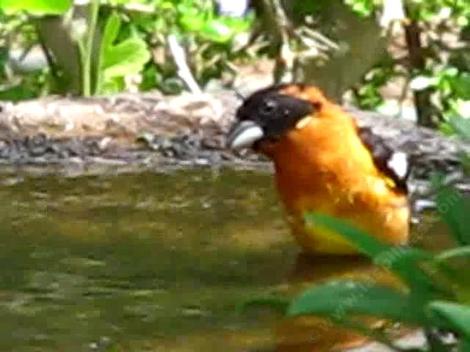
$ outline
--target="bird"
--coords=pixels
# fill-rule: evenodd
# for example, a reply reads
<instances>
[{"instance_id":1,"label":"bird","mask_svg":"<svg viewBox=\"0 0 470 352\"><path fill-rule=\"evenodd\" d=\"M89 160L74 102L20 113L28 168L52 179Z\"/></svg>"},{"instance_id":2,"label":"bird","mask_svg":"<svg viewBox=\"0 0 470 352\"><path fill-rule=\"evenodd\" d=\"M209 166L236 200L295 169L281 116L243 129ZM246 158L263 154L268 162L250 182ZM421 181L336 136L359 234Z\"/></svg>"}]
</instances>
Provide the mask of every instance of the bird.
<instances>
[{"instance_id":1,"label":"bird","mask_svg":"<svg viewBox=\"0 0 470 352\"><path fill-rule=\"evenodd\" d=\"M305 84L279 84L258 90L246 98L236 112L236 120L227 135L226 146L232 150L251 149L265 156L274 163L275 183L281 201L284 207L287 221L295 238L305 252L330 255L346 255L357 254L355 247L338 233L305 220L305 214L320 213L343 220L391 245L405 245L409 242L411 213L407 183L410 172L410 165L407 152L389 147L370 127L359 126L352 114L327 98L318 87Z\"/></svg>"}]
</instances>

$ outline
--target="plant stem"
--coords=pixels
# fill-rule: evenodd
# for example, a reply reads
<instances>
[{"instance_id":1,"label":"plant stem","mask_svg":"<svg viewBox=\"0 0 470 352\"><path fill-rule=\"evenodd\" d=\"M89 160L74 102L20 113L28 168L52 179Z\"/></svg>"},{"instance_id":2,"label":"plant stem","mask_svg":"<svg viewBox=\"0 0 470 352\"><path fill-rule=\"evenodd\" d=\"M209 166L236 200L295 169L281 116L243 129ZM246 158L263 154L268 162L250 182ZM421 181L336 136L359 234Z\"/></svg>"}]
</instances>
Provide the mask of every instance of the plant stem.
<instances>
[{"instance_id":1,"label":"plant stem","mask_svg":"<svg viewBox=\"0 0 470 352\"><path fill-rule=\"evenodd\" d=\"M98 19L100 0L91 0L90 4L89 17L89 27L86 38L86 44L84 48L83 69L82 68L83 82L83 96L90 96L93 94L92 85L92 61L94 45L94 41L95 35Z\"/></svg>"}]
</instances>

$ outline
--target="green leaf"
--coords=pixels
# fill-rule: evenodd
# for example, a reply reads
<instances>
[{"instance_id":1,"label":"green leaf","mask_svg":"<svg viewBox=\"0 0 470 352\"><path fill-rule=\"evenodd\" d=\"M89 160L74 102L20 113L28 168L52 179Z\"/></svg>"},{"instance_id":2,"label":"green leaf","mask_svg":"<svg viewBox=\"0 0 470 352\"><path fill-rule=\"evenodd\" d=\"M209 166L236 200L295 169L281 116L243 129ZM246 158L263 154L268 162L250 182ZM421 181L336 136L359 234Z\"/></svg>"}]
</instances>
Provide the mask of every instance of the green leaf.
<instances>
[{"instance_id":1,"label":"green leaf","mask_svg":"<svg viewBox=\"0 0 470 352\"><path fill-rule=\"evenodd\" d=\"M231 40L234 34L230 27L225 24L222 20L214 20L210 21L204 25L200 33L202 37L208 40L219 43L225 43Z\"/></svg>"},{"instance_id":2,"label":"green leaf","mask_svg":"<svg viewBox=\"0 0 470 352\"><path fill-rule=\"evenodd\" d=\"M4 0L0 0L0 9L4 11L7 14L11 14L24 11L34 15L59 15L64 13L68 11L71 7L73 3L72 0Z\"/></svg>"},{"instance_id":3,"label":"green leaf","mask_svg":"<svg viewBox=\"0 0 470 352\"><path fill-rule=\"evenodd\" d=\"M448 226L456 242L462 245L470 245L470 217L467 215L470 214L470 200L468 197L464 197L457 189L449 186L436 186L438 187L436 199L437 209L442 219Z\"/></svg>"},{"instance_id":4,"label":"green leaf","mask_svg":"<svg viewBox=\"0 0 470 352\"><path fill-rule=\"evenodd\" d=\"M462 246L464 247L459 247L447 250L442 252L438 255L437 254L436 258L438 261L445 261L447 260L465 256L470 257L470 246Z\"/></svg>"},{"instance_id":5,"label":"green leaf","mask_svg":"<svg viewBox=\"0 0 470 352\"><path fill-rule=\"evenodd\" d=\"M373 316L386 318L413 324L427 325L426 317L423 310L424 302L411 301L408 296L395 289L370 283L362 283L350 280L343 281L334 281L308 290L295 299L288 308L288 315L292 316L307 315L317 315L326 316L337 320L341 320L350 314L355 314Z\"/></svg>"},{"instance_id":6,"label":"green leaf","mask_svg":"<svg viewBox=\"0 0 470 352\"><path fill-rule=\"evenodd\" d=\"M249 31L252 25L252 20L250 15L249 14L246 18L242 18L224 17L223 20L226 25L229 26L232 31L235 34L241 33Z\"/></svg>"},{"instance_id":7,"label":"green leaf","mask_svg":"<svg viewBox=\"0 0 470 352\"><path fill-rule=\"evenodd\" d=\"M121 20L119 16L114 12L108 17L105 27L101 44L101 47L103 51L111 47L118 36L121 25Z\"/></svg>"},{"instance_id":8,"label":"green leaf","mask_svg":"<svg viewBox=\"0 0 470 352\"><path fill-rule=\"evenodd\" d=\"M470 73L464 72L454 77L452 77L451 82L451 84L454 89L457 96L464 100L469 100L470 98Z\"/></svg>"},{"instance_id":9,"label":"green leaf","mask_svg":"<svg viewBox=\"0 0 470 352\"><path fill-rule=\"evenodd\" d=\"M426 263L430 263L434 260L434 256L430 253L420 249L405 247L392 247L373 258L374 263L390 270L396 274L408 285L411 290L411 295L416 295L421 297L421 299L433 299L438 294L451 294L447 287L443 286L439 286L439 282L427 272L424 269Z\"/></svg>"},{"instance_id":10,"label":"green leaf","mask_svg":"<svg viewBox=\"0 0 470 352\"><path fill-rule=\"evenodd\" d=\"M374 2L371 0L346 0L345 3L350 6L354 12L363 17L366 17L371 15L374 10Z\"/></svg>"},{"instance_id":11,"label":"green leaf","mask_svg":"<svg viewBox=\"0 0 470 352\"><path fill-rule=\"evenodd\" d=\"M396 247L385 244L372 236L358 229L343 221L324 215L314 214L310 214L306 216L307 223L311 226L322 226L340 234L353 244L361 252L373 259L377 264L385 267L401 277L410 288L413 294L430 299L435 299L437 294L447 294L448 292L445 287L443 288L437 286L428 275L424 272L420 266L423 262L432 260L432 255L422 250L405 247Z\"/></svg>"},{"instance_id":12,"label":"green leaf","mask_svg":"<svg viewBox=\"0 0 470 352\"><path fill-rule=\"evenodd\" d=\"M112 13L107 20L103 34L103 38L101 43L100 54L99 77L98 82L97 93L110 92L114 92L122 87L123 83L122 79L127 76L140 73L151 57L145 41L136 36L131 37L116 44L115 42L119 33L121 25L121 21L119 17L116 13Z\"/></svg>"},{"instance_id":13,"label":"green leaf","mask_svg":"<svg viewBox=\"0 0 470 352\"><path fill-rule=\"evenodd\" d=\"M107 94L122 92L125 88L125 83L123 78L121 77L114 77L116 78L106 80L98 93L109 93Z\"/></svg>"},{"instance_id":14,"label":"green leaf","mask_svg":"<svg viewBox=\"0 0 470 352\"><path fill-rule=\"evenodd\" d=\"M144 41L138 38L130 38L114 46L105 53L103 69L105 70L105 79L110 79L116 77L122 77L128 75L139 73L145 64L150 58L150 54Z\"/></svg>"},{"instance_id":15,"label":"green leaf","mask_svg":"<svg viewBox=\"0 0 470 352\"><path fill-rule=\"evenodd\" d=\"M465 119L460 117L454 116L450 118L448 122L454 131L458 134L463 138L469 141L470 141L470 119Z\"/></svg>"},{"instance_id":16,"label":"green leaf","mask_svg":"<svg viewBox=\"0 0 470 352\"><path fill-rule=\"evenodd\" d=\"M459 345L459 352L466 352L470 351L470 339L462 339L462 340Z\"/></svg>"},{"instance_id":17,"label":"green leaf","mask_svg":"<svg viewBox=\"0 0 470 352\"><path fill-rule=\"evenodd\" d=\"M356 247L362 253L372 258L387 250L390 246L378 240L365 232L354 227L344 221L322 214L307 214L305 217L308 226L324 227L338 233L344 237Z\"/></svg>"},{"instance_id":18,"label":"green leaf","mask_svg":"<svg viewBox=\"0 0 470 352\"><path fill-rule=\"evenodd\" d=\"M428 306L432 318L435 324L440 327L450 329L457 332L462 335L467 339L470 339L470 306L443 301L433 301Z\"/></svg>"},{"instance_id":19,"label":"green leaf","mask_svg":"<svg viewBox=\"0 0 470 352\"><path fill-rule=\"evenodd\" d=\"M24 84L17 85L4 90L0 88L0 101L18 101L35 98L38 95L37 90L30 87L23 83Z\"/></svg>"},{"instance_id":20,"label":"green leaf","mask_svg":"<svg viewBox=\"0 0 470 352\"><path fill-rule=\"evenodd\" d=\"M401 263L408 262L412 262L416 263L428 261L432 261L434 259L434 255L429 252L420 249L408 247L400 247L390 246L388 249L380 253L374 257L374 263L383 267L392 269Z\"/></svg>"},{"instance_id":21,"label":"green leaf","mask_svg":"<svg viewBox=\"0 0 470 352\"><path fill-rule=\"evenodd\" d=\"M182 25L183 29L189 32L195 32L199 31L203 28L204 24L204 18L201 16L196 16L183 16L180 21L181 25Z\"/></svg>"}]
</instances>

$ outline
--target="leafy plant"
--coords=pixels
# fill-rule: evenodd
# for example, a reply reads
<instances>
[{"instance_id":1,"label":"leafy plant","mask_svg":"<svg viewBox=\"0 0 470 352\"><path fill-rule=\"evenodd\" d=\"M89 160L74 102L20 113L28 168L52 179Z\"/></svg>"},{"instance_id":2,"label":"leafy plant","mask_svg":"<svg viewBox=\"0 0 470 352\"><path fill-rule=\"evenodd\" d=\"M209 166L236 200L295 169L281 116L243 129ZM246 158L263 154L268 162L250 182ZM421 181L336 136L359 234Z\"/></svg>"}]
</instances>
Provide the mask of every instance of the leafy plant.
<instances>
[{"instance_id":1,"label":"leafy plant","mask_svg":"<svg viewBox=\"0 0 470 352\"><path fill-rule=\"evenodd\" d=\"M86 6L74 5L71 0L49 1L41 0L14 1L10 0L0 0L0 17L6 19L0 23L0 47L4 46L7 53L15 43L26 50L39 44L48 58L47 66L33 72L19 72L13 77L6 77L0 73L0 80L6 83L0 86L4 97L22 97L18 93L24 92L26 97L50 93L91 95L112 93L133 87L143 90L158 88L166 92L178 92L185 86L178 74L178 68L168 46L168 37L173 34L187 53L186 59L197 82L202 86L215 78L227 83L236 76L232 62L249 56L245 50L238 50L246 43L253 21L252 15L242 18L234 18L217 15L212 0L136 0L132 1L118 0L91 0ZM1 45L2 28L5 36L13 39ZM13 28L8 24L20 22Z\"/></svg>"},{"instance_id":2,"label":"leafy plant","mask_svg":"<svg viewBox=\"0 0 470 352\"><path fill-rule=\"evenodd\" d=\"M405 247L392 247L359 230L352 228L349 224L324 215L306 215L306 221L317 226L326 227L339 233L357 247L359 251L371 258L375 263L395 273L405 285L405 289L385 286L372 282L360 282L349 280L334 281L309 289L291 302L287 311L288 316L309 315L318 315L327 317L342 325L351 326L357 325L352 318L356 315L365 315L385 318L414 326L421 326L430 335L437 329L454 333L458 338L458 351L467 351L470 344L470 282L468 275L462 274L460 267L470 265L470 225L468 218L470 207L470 199L463 196L454 189L442 186L438 191L437 203L442 218L449 228L457 247L437 253L433 253L420 249ZM429 338L427 351L452 351L451 347L444 345L439 339ZM374 336L378 334L361 325L360 330Z\"/></svg>"},{"instance_id":3,"label":"leafy plant","mask_svg":"<svg viewBox=\"0 0 470 352\"><path fill-rule=\"evenodd\" d=\"M427 1L409 0L404 2L406 22L404 26L405 38L418 38L418 40L407 40L405 56L397 53L393 46L389 47L392 60L381 61L373 70L375 76L381 76L386 79L370 79L371 74L366 75L365 79L354 89L355 102L362 107L373 108L385 107L382 100L374 98L381 96L380 89L390 82L399 79L405 83L402 97L411 96L405 92L412 92L417 109L418 123L432 127L440 127L449 132L447 124L452 117L470 117L467 106L470 99L470 61L468 41L470 30L470 2L463 0L435 0ZM367 0L344 0L358 13L365 16L369 16L380 8L377 1Z\"/></svg>"},{"instance_id":4,"label":"leafy plant","mask_svg":"<svg viewBox=\"0 0 470 352\"><path fill-rule=\"evenodd\" d=\"M146 68L147 78L141 87L145 89L157 86L160 90L173 93L181 91L184 87L184 83L177 74L178 68L175 64L173 55L169 49L168 42L169 35L173 35L186 52L186 59L191 71L199 85L203 86L213 79L220 79L227 84L233 79L235 74L233 63L250 57L248 50L239 50L246 44L253 22L254 18L251 14L243 18L235 18L217 15L214 6L214 2L210 0L152 0L151 4L153 11L147 14L133 14L132 19L139 31L145 34L148 42L154 49L154 63Z\"/></svg>"},{"instance_id":5,"label":"leafy plant","mask_svg":"<svg viewBox=\"0 0 470 352\"><path fill-rule=\"evenodd\" d=\"M122 22L119 15L114 12L108 18L104 29L100 47L95 91L99 93L108 92L116 92L124 89L124 82L123 80L126 76L139 74L150 58L149 51L145 42L134 33L129 38L116 42L121 28Z\"/></svg>"},{"instance_id":6,"label":"leafy plant","mask_svg":"<svg viewBox=\"0 0 470 352\"><path fill-rule=\"evenodd\" d=\"M27 13L23 21L35 27L35 35L32 39L31 46L40 43L48 60L48 69L49 77L54 81L52 90L61 93L81 94L87 96L115 92L124 89L124 78L140 73L150 58L150 53L145 42L139 36L135 30L125 36L122 23L126 15L117 9L107 7L98 0L91 0L88 6L88 12L84 17L78 14L77 7L73 7L72 0L49 1L41 0L16 1L0 0L0 11L4 11L7 15L12 16ZM6 96L10 95L5 91Z\"/></svg>"}]
</instances>

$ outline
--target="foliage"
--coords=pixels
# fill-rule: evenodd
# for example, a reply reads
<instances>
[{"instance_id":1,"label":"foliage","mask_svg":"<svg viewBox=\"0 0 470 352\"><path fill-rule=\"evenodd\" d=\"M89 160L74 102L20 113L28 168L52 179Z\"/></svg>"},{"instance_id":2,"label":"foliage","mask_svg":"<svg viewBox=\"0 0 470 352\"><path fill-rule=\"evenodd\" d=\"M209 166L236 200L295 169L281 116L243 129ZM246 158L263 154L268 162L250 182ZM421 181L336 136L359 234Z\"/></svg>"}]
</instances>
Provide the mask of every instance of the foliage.
<instances>
[{"instance_id":1,"label":"foliage","mask_svg":"<svg viewBox=\"0 0 470 352\"><path fill-rule=\"evenodd\" d=\"M201 85L207 84L211 79L218 78L224 80L228 76L234 76L233 63L248 56L246 51L240 50L246 43L253 21L253 16L249 15L245 18L234 18L216 15L213 1L201 0L186 0L182 1L172 0L152 0L152 13L146 16L134 16L133 21L141 32L146 34L147 40L154 49L154 64L148 66L145 75L146 79L141 86L142 90L156 86L166 92L176 92L183 89L183 83L176 73L177 69L167 45L168 35L175 35L180 44L185 48L188 63L197 82ZM149 76L154 82L149 82Z\"/></svg>"},{"instance_id":2,"label":"foliage","mask_svg":"<svg viewBox=\"0 0 470 352\"><path fill-rule=\"evenodd\" d=\"M469 117L468 106L470 99L470 57L469 53L470 17L470 2L463 0L433 0L429 1L409 0L404 2L409 25L405 27L405 31L410 31L411 23L416 22L421 40L420 47L412 48L408 42L408 56L404 62L403 56L394 54L387 60L381 62L373 69L374 75L368 74L362 83L354 90L356 104L364 108L371 109L380 107L384 102L379 91L389 82L400 77L405 78L414 93L424 92L427 97L424 102L416 102L419 107L441 124L443 129L447 131L447 122L452 116ZM369 16L379 9L378 2L370 0L345 0L355 11L364 16ZM409 57L416 54L422 56L415 62ZM382 78L377 79L377 75Z\"/></svg>"},{"instance_id":3,"label":"foliage","mask_svg":"<svg viewBox=\"0 0 470 352\"><path fill-rule=\"evenodd\" d=\"M356 13L361 16L369 16L373 13L376 8L377 4L377 2L373 0L345 0L345 3L349 5L352 9Z\"/></svg>"},{"instance_id":4,"label":"foliage","mask_svg":"<svg viewBox=\"0 0 470 352\"><path fill-rule=\"evenodd\" d=\"M247 35L253 16L245 18L231 18L216 15L212 1L198 0L173 1L153 0L144 1L93 0L83 9L68 0L62 0L54 2L41 0L18 1L0 0L0 16L5 20L0 26L0 37L10 38L9 42L0 43L3 48L0 60L8 61L14 43L25 50L39 44L46 50L48 65L32 72L21 72L9 76L0 71L0 80L6 83L0 86L0 98L24 98L44 92L81 94L85 96L118 92L140 84L140 89L160 88L165 91L180 91L184 86L177 76L177 69L167 47L168 34L175 34L188 53L188 61L198 82L203 85L213 78L220 78L227 70L234 59L246 56L243 52L233 50L240 34ZM58 39L56 34L62 31L68 34ZM150 61L152 51L154 60Z\"/></svg>"},{"instance_id":5,"label":"foliage","mask_svg":"<svg viewBox=\"0 0 470 352\"><path fill-rule=\"evenodd\" d=\"M457 247L437 253L432 253L421 249L389 246L341 221L322 215L308 215L305 220L317 226L323 226L338 232L356 246L361 252L369 257L377 264L395 273L406 286L406 289L384 286L374 282L360 282L349 280L335 281L311 288L292 301L288 308L288 315L293 316L314 314L327 317L342 325L352 326L354 315L365 315L385 318L415 326L420 326L429 332L439 329L452 332L458 336L459 351L465 351L470 343L470 282L468 277L458 269L470 263L470 225L467 218L470 208L470 199L465 197L452 188L443 186L438 189L437 204L442 218L448 225ZM429 339L429 351L450 351L453 347L444 345L439 339ZM362 326L361 331L367 331L372 337L378 334Z\"/></svg>"},{"instance_id":6,"label":"foliage","mask_svg":"<svg viewBox=\"0 0 470 352\"><path fill-rule=\"evenodd\" d=\"M69 10L72 5L72 0L56 0L52 2L47 0L25 0L21 1L9 0L0 0L0 8L7 14L12 14L16 13L20 11L26 11L31 14L36 15L60 15L64 13Z\"/></svg>"},{"instance_id":7,"label":"foliage","mask_svg":"<svg viewBox=\"0 0 470 352\"><path fill-rule=\"evenodd\" d=\"M124 78L129 75L134 75L139 74L150 57L149 51L145 42L135 34L126 39L119 41L118 36L123 22L117 13L113 12L107 19L103 32L103 37L100 45L97 83L96 92L100 93L105 92L115 92L123 90L124 86Z\"/></svg>"},{"instance_id":8,"label":"foliage","mask_svg":"<svg viewBox=\"0 0 470 352\"><path fill-rule=\"evenodd\" d=\"M29 47L40 43L45 52L49 65L42 73L49 74L49 78L55 80L53 87L60 93L80 93L87 95L107 93L122 90L125 77L139 72L150 58L146 43L136 35L129 35L125 38L119 37L123 15L116 10L106 13L100 10L100 0L92 0L88 6L88 15L84 17L74 17L74 9L70 0L64 0L53 2L41 0L33 0L17 2L3 0L0 4L0 9L6 13L18 16L26 12L27 16L23 16L23 24L29 24L34 26L37 34L30 39ZM54 43L56 32L62 30L67 34L58 38L59 43ZM81 21L86 21L86 30L80 32L78 27ZM82 76L73 84L73 76ZM61 53L68 50L68 56ZM34 71L31 76L38 75Z\"/></svg>"}]
</instances>

